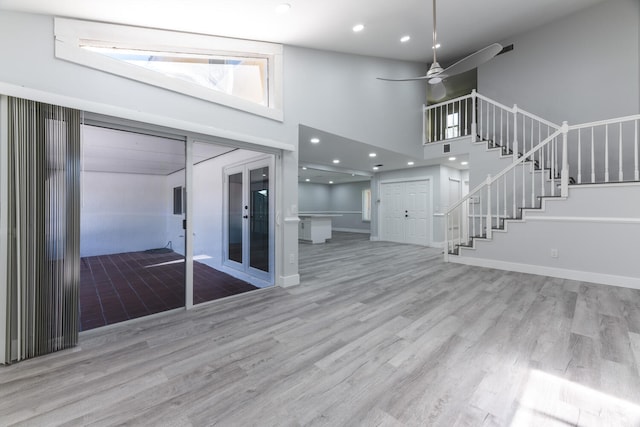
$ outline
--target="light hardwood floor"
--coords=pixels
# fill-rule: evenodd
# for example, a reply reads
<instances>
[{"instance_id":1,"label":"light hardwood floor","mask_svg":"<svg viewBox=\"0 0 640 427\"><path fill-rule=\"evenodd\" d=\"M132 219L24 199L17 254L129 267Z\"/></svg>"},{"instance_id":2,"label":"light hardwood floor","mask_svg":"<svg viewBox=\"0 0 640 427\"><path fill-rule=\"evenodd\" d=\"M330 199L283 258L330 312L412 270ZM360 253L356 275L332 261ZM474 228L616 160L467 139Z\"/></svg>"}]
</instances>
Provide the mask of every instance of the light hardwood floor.
<instances>
[{"instance_id":1,"label":"light hardwood floor","mask_svg":"<svg viewBox=\"0 0 640 427\"><path fill-rule=\"evenodd\" d=\"M366 236L339 233L325 245L300 245L301 286L288 289L275 288L238 296L187 312L182 311L82 334L78 348L0 368L0 424L63 425L378 426L569 426L640 426L640 291L443 263L440 249L368 241Z\"/></svg>"}]
</instances>

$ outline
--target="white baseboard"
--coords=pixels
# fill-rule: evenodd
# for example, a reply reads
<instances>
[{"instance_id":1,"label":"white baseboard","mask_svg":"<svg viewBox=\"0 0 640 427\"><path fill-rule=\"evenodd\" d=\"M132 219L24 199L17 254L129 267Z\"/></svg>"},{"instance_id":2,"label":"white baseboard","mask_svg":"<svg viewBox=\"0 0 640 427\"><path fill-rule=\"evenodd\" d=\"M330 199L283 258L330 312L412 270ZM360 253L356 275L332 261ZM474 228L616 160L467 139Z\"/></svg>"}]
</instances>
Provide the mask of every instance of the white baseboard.
<instances>
[{"instance_id":1,"label":"white baseboard","mask_svg":"<svg viewBox=\"0 0 640 427\"><path fill-rule=\"evenodd\" d=\"M525 273L594 283L628 288L640 290L640 278L599 273L536 265L516 263L497 260L476 258L460 256L450 256L448 261L462 264Z\"/></svg>"},{"instance_id":2,"label":"white baseboard","mask_svg":"<svg viewBox=\"0 0 640 427\"><path fill-rule=\"evenodd\" d=\"M332 231L343 232L361 233L366 234L370 234L370 230L364 229L344 228L333 228Z\"/></svg>"},{"instance_id":3,"label":"white baseboard","mask_svg":"<svg viewBox=\"0 0 640 427\"><path fill-rule=\"evenodd\" d=\"M444 248L445 246L445 242L443 241L438 242L434 241L433 240L430 244L430 247L437 248Z\"/></svg>"},{"instance_id":4,"label":"white baseboard","mask_svg":"<svg viewBox=\"0 0 640 427\"><path fill-rule=\"evenodd\" d=\"M300 277L299 273L294 275L286 276L281 276L280 279L281 287L290 287L295 286L300 284Z\"/></svg>"},{"instance_id":5,"label":"white baseboard","mask_svg":"<svg viewBox=\"0 0 640 427\"><path fill-rule=\"evenodd\" d=\"M377 236L370 236L370 241L380 241L380 238Z\"/></svg>"}]
</instances>

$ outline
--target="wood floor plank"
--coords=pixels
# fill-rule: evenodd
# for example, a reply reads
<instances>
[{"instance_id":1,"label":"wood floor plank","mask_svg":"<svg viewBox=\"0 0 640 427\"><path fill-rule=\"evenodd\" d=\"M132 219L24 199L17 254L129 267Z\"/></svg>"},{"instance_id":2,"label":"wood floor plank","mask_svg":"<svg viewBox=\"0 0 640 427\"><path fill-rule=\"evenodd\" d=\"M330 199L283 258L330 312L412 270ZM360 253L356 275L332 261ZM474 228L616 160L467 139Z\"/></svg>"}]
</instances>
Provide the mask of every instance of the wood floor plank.
<instances>
[{"instance_id":1,"label":"wood floor plank","mask_svg":"<svg viewBox=\"0 0 640 427\"><path fill-rule=\"evenodd\" d=\"M300 287L259 290L197 307L81 333L79 347L0 368L0 425L130 425L299 427L304 426L385 426L640 425L640 291L498 270L443 263L441 249L370 241L366 235L338 233L325 245L300 245Z\"/></svg>"}]
</instances>

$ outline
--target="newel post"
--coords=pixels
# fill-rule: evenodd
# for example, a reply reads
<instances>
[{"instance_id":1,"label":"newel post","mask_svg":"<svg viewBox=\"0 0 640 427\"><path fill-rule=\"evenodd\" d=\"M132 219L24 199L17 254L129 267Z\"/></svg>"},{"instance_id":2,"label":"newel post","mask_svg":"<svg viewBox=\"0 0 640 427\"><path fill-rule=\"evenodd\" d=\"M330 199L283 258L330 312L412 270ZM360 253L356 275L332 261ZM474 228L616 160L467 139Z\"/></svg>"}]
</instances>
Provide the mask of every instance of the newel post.
<instances>
[{"instance_id":1,"label":"newel post","mask_svg":"<svg viewBox=\"0 0 640 427\"><path fill-rule=\"evenodd\" d=\"M472 142L477 142L477 117L476 119L477 111L476 112L477 104L477 93L475 89L473 89L471 93L472 99L472 117L471 128Z\"/></svg>"},{"instance_id":2,"label":"newel post","mask_svg":"<svg viewBox=\"0 0 640 427\"><path fill-rule=\"evenodd\" d=\"M517 160L519 156L518 151L518 130L517 119L518 109L517 104L514 104L513 109L513 128L514 132L513 141L513 156L515 162Z\"/></svg>"},{"instance_id":3,"label":"newel post","mask_svg":"<svg viewBox=\"0 0 640 427\"><path fill-rule=\"evenodd\" d=\"M449 261L449 239L448 235L449 223L449 214L447 210L444 214L444 261L447 262Z\"/></svg>"},{"instance_id":4,"label":"newel post","mask_svg":"<svg viewBox=\"0 0 640 427\"><path fill-rule=\"evenodd\" d=\"M562 142L562 159L561 182L561 197L568 197L569 172L568 151L567 141L568 139L568 125L567 121L564 121L561 128L563 141Z\"/></svg>"},{"instance_id":5,"label":"newel post","mask_svg":"<svg viewBox=\"0 0 640 427\"><path fill-rule=\"evenodd\" d=\"M492 212L491 208L492 204L491 189L491 174L488 174L486 181L487 189L487 215L486 238L488 239L492 239Z\"/></svg>"}]
</instances>

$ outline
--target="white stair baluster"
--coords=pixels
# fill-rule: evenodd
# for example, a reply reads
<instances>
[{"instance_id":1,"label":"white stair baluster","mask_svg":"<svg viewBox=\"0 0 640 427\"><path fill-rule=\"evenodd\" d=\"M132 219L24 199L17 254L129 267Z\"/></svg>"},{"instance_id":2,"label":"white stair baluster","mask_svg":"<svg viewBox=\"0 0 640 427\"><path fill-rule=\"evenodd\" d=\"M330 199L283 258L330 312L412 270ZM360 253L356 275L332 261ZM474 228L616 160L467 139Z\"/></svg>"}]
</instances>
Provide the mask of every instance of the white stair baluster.
<instances>
[{"instance_id":1,"label":"white stair baluster","mask_svg":"<svg viewBox=\"0 0 640 427\"><path fill-rule=\"evenodd\" d=\"M546 195L545 174L546 176L545 167L545 163L544 146L542 150L543 151L543 155L541 155L541 162L540 166L541 172L541 195L544 196Z\"/></svg>"},{"instance_id":2,"label":"white stair baluster","mask_svg":"<svg viewBox=\"0 0 640 427\"><path fill-rule=\"evenodd\" d=\"M492 133L493 147L495 148L497 143L496 138L497 140L496 127L496 107L494 103L493 105L492 124L493 128L492 129Z\"/></svg>"},{"instance_id":3,"label":"white stair baluster","mask_svg":"<svg viewBox=\"0 0 640 427\"><path fill-rule=\"evenodd\" d=\"M578 154L577 152L578 160L578 161L577 183L580 184L582 183L582 163L581 159L582 155L582 151L581 146L582 146L581 141L581 129L578 129Z\"/></svg>"},{"instance_id":4,"label":"white stair baluster","mask_svg":"<svg viewBox=\"0 0 640 427\"><path fill-rule=\"evenodd\" d=\"M618 178L619 182L623 182L623 140L622 133L623 129L622 122L620 122L619 125L619 174Z\"/></svg>"},{"instance_id":5,"label":"white stair baluster","mask_svg":"<svg viewBox=\"0 0 640 427\"><path fill-rule=\"evenodd\" d=\"M608 183L609 181L609 126L607 123L605 126L605 182Z\"/></svg>"},{"instance_id":6,"label":"white stair baluster","mask_svg":"<svg viewBox=\"0 0 640 427\"><path fill-rule=\"evenodd\" d=\"M550 167L551 183L551 197L555 196L555 181L556 169L554 165L557 165L557 161L554 158L556 150L554 149L553 145L557 144L556 143L557 138L554 138L550 143L550 144L554 144L550 147L550 155L551 155L549 167Z\"/></svg>"},{"instance_id":7,"label":"white stair baluster","mask_svg":"<svg viewBox=\"0 0 640 427\"><path fill-rule=\"evenodd\" d=\"M526 207L526 194L525 181L526 183L525 174L525 166L524 162L526 161L526 158L520 163L520 167L522 171L522 208Z\"/></svg>"},{"instance_id":8,"label":"white stair baluster","mask_svg":"<svg viewBox=\"0 0 640 427\"><path fill-rule=\"evenodd\" d=\"M476 142L478 133L477 128L476 108L477 102L477 98L475 89L473 89L472 92L471 113L472 117L471 130L472 138L472 142Z\"/></svg>"},{"instance_id":9,"label":"white stair baluster","mask_svg":"<svg viewBox=\"0 0 640 427\"><path fill-rule=\"evenodd\" d=\"M514 104L513 111L513 133L514 137L513 144L513 151L514 161L516 161L518 157L518 148L519 150L518 141L518 126L517 119L518 109L516 104Z\"/></svg>"},{"instance_id":10,"label":"white stair baluster","mask_svg":"<svg viewBox=\"0 0 640 427\"><path fill-rule=\"evenodd\" d=\"M562 126L562 133L563 137L562 144L562 160L561 183L561 196L566 198L568 195L569 171L568 152L568 123L565 121Z\"/></svg>"},{"instance_id":11,"label":"white stair baluster","mask_svg":"<svg viewBox=\"0 0 640 427\"><path fill-rule=\"evenodd\" d=\"M503 181L503 199L504 197L503 204L504 204L503 211L503 216L506 218L508 216L507 211L507 179L506 175L502 177Z\"/></svg>"},{"instance_id":12,"label":"white stair baluster","mask_svg":"<svg viewBox=\"0 0 640 427\"><path fill-rule=\"evenodd\" d=\"M591 127L591 183L595 183L595 158L594 139L594 127Z\"/></svg>"},{"instance_id":13,"label":"white stair baluster","mask_svg":"<svg viewBox=\"0 0 640 427\"><path fill-rule=\"evenodd\" d=\"M635 123L634 147L634 180L636 181L640 181L639 158L639 151L638 130L638 126L639 120L636 120Z\"/></svg>"},{"instance_id":14,"label":"white stair baluster","mask_svg":"<svg viewBox=\"0 0 640 427\"><path fill-rule=\"evenodd\" d=\"M513 218L517 218L516 194L516 168L511 171L513 179L512 177L513 184L512 193L513 213Z\"/></svg>"},{"instance_id":15,"label":"white stair baluster","mask_svg":"<svg viewBox=\"0 0 640 427\"><path fill-rule=\"evenodd\" d=\"M488 175L486 180L487 194L487 215L486 238L491 240L492 236L492 215L491 204L492 200L491 189L491 175Z\"/></svg>"}]
</instances>

